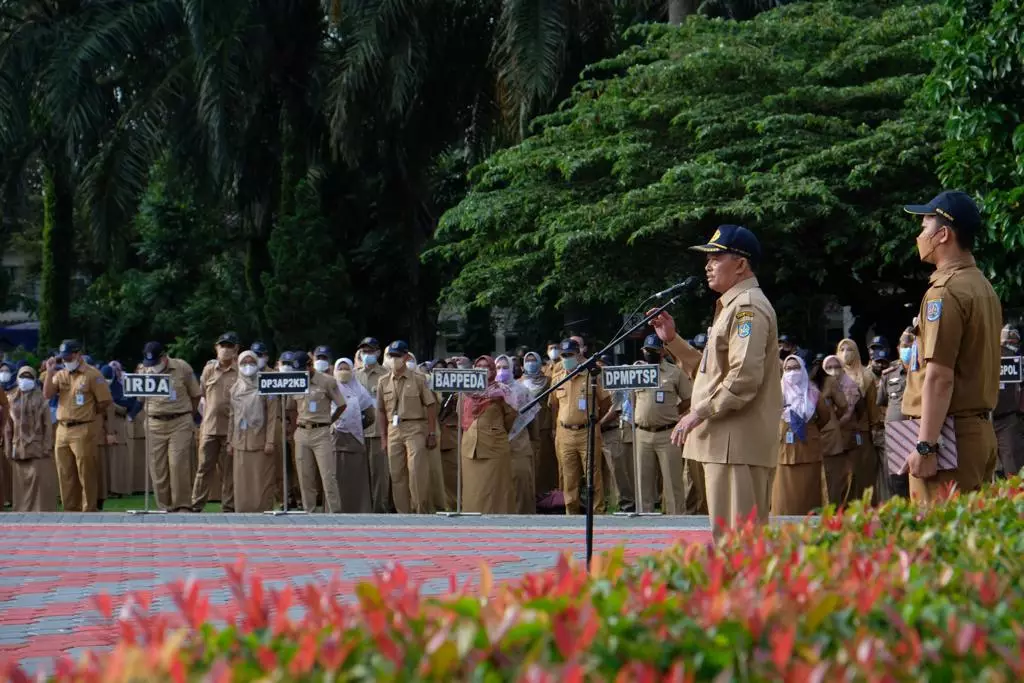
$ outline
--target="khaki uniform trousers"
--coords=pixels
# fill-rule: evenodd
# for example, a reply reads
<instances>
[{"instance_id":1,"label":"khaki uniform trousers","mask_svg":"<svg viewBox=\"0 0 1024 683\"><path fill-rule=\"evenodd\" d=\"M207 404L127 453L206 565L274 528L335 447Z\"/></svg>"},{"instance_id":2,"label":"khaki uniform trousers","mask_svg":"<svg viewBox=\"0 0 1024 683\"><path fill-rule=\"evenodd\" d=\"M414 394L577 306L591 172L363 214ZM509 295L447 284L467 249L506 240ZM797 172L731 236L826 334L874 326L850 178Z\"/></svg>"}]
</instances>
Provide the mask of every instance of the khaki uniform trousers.
<instances>
[{"instance_id":1,"label":"khaki uniform trousers","mask_svg":"<svg viewBox=\"0 0 1024 683\"><path fill-rule=\"evenodd\" d=\"M172 511L191 511L192 475L192 459L194 442L195 426L191 413L168 420L163 420L152 417L148 417L149 439L149 467L153 489L159 508Z\"/></svg>"},{"instance_id":2,"label":"khaki uniform trousers","mask_svg":"<svg viewBox=\"0 0 1024 683\"><path fill-rule=\"evenodd\" d=\"M59 424L56 431L55 456L61 498L64 511L96 512L97 508L99 476L98 450L94 423L90 422L69 427Z\"/></svg>"},{"instance_id":3,"label":"khaki uniform trousers","mask_svg":"<svg viewBox=\"0 0 1024 683\"><path fill-rule=\"evenodd\" d=\"M318 490L322 485L324 512L335 514L341 513L341 501L337 475L337 458L329 424L319 427L307 429L300 426L295 433L295 446L296 464L303 507L307 512L313 512L316 507Z\"/></svg>"},{"instance_id":4,"label":"khaki uniform trousers","mask_svg":"<svg viewBox=\"0 0 1024 683\"><path fill-rule=\"evenodd\" d=\"M232 457L227 448L227 435L219 435L201 434L198 449L198 467L192 491L192 506L195 511L201 512L209 499L211 486L215 474L219 467L221 494L220 499L223 513L235 512L234 475Z\"/></svg>"},{"instance_id":5,"label":"khaki uniform trousers","mask_svg":"<svg viewBox=\"0 0 1024 683\"><path fill-rule=\"evenodd\" d=\"M912 475L909 476L910 500L917 502L933 502L941 499L944 494L944 488L954 481L957 491L964 495L977 490L984 484L992 481L998 456L997 440L992 422L987 417L955 417L955 428L957 444L958 466L956 470L941 471L929 479L920 479Z\"/></svg>"},{"instance_id":6,"label":"khaki uniform trousers","mask_svg":"<svg viewBox=\"0 0 1024 683\"><path fill-rule=\"evenodd\" d=\"M602 446L602 451L608 477L605 481L606 491L614 490L617 508L621 511L631 511L635 509L635 486L634 465L631 448L622 443L620 427L616 426L601 432Z\"/></svg>"},{"instance_id":7,"label":"khaki uniform trousers","mask_svg":"<svg viewBox=\"0 0 1024 683\"><path fill-rule=\"evenodd\" d=\"M701 463L690 459L684 459L683 474L683 487L685 498L685 514L692 515L707 515L708 507L704 474L704 470Z\"/></svg>"},{"instance_id":8,"label":"khaki uniform trousers","mask_svg":"<svg viewBox=\"0 0 1024 683\"><path fill-rule=\"evenodd\" d=\"M685 513L684 481L682 449L671 443L671 429L655 432L642 430L638 427L636 433L636 446L640 461L641 475L642 512L653 512L657 495L657 482L660 473L663 486L662 511L667 515L681 515Z\"/></svg>"},{"instance_id":9,"label":"khaki uniform trousers","mask_svg":"<svg viewBox=\"0 0 1024 683\"><path fill-rule=\"evenodd\" d=\"M720 542L729 530L734 529L744 524L752 511L756 509L755 524L762 525L768 523L775 468L754 466L711 463L704 462L703 466L710 520L715 541Z\"/></svg>"},{"instance_id":10,"label":"khaki uniform trousers","mask_svg":"<svg viewBox=\"0 0 1024 683\"><path fill-rule=\"evenodd\" d=\"M429 430L426 421L403 421L397 426L391 426L388 430L387 454L391 481L392 493L398 514L433 514L436 510L431 489L432 476L431 454L426 445L426 437Z\"/></svg>"},{"instance_id":11,"label":"khaki uniform trousers","mask_svg":"<svg viewBox=\"0 0 1024 683\"><path fill-rule=\"evenodd\" d=\"M823 462L825 485L825 490L827 497L826 504L834 505L837 509L841 506L846 505L849 501L852 483L853 471L853 459L855 450L847 450L840 454L824 457Z\"/></svg>"},{"instance_id":12,"label":"khaki uniform trousers","mask_svg":"<svg viewBox=\"0 0 1024 683\"><path fill-rule=\"evenodd\" d=\"M576 430L568 429L560 425L556 428L555 441L555 449L560 468L566 512L567 515L580 514L580 486L585 480L586 474L588 431L586 427ZM595 493L594 508L595 514L605 512L604 491L599 456L602 446L600 430L595 430L595 461L594 484Z\"/></svg>"},{"instance_id":13,"label":"khaki uniform trousers","mask_svg":"<svg viewBox=\"0 0 1024 683\"><path fill-rule=\"evenodd\" d=\"M373 512L377 514L386 514L394 511L394 503L392 498L391 479L388 456L382 447L379 436L365 437L365 444L369 463L371 494Z\"/></svg>"}]
</instances>

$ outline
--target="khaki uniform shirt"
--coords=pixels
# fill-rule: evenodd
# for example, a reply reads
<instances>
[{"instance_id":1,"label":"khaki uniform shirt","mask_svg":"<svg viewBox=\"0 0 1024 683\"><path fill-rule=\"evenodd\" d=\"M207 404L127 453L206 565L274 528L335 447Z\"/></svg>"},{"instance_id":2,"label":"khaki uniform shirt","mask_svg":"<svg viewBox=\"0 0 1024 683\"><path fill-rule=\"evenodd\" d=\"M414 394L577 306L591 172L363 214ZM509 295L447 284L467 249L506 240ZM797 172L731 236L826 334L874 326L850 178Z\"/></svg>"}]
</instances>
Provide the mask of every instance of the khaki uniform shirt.
<instances>
[{"instance_id":1,"label":"khaki uniform shirt","mask_svg":"<svg viewBox=\"0 0 1024 683\"><path fill-rule=\"evenodd\" d=\"M238 366L234 361L225 369L215 360L211 360L205 365L199 382L205 404L201 430L204 435L225 436L229 435L230 392L238 378Z\"/></svg>"},{"instance_id":2,"label":"khaki uniform shirt","mask_svg":"<svg viewBox=\"0 0 1024 683\"><path fill-rule=\"evenodd\" d=\"M679 407L690 400L692 391L692 382L677 366L663 359L660 365L660 389L643 389L636 392L634 416L638 428L655 428L677 423L679 419Z\"/></svg>"},{"instance_id":3,"label":"khaki uniform shirt","mask_svg":"<svg viewBox=\"0 0 1024 683\"><path fill-rule=\"evenodd\" d=\"M842 391L836 378L827 375L822 384L821 394L824 401L829 410L831 416L827 424L820 429L823 455L828 456L840 455L847 449L847 443L852 437L840 427L839 421L846 413L849 407L846 397Z\"/></svg>"},{"instance_id":4,"label":"khaki uniform shirt","mask_svg":"<svg viewBox=\"0 0 1024 683\"><path fill-rule=\"evenodd\" d=\"M13 460L23 460L53 457L53 430L48 402L43 398L41 388L36 388L26 394L17 388L12 390L9 396L0 388L0 394L9 399L10 412L4 428L6 449L5 454Z\"/></svg>"},{"instance_id":5,"label":"khaki uniform shirt","mask_svg":"<svg viewBox=\"0 0 1024 683\"><path fill-rule=\"evenodd\" d=\"M1002 325L1002 314L1000 302L990 283L977 267L973 257L969 256L961 260L946 264L931 275L929 288L922 301L919 312L919 327L902 404L902 411L907 417L920 418L922 414L922 395L926 366L933 361L953 369L954 380L948 416L979 416L994 410L998 399L1001 354L1000 333Z\"/></svg>"},{"instance_id":6,"label":"khaki uniform shirt","mask_svg":"<svg viewBox=\"0 0 1024 683\"><path fill-rule=\"evenodd\" d=\"M254 429L248 424L244 430L238 420L232 415L228 422L228 443L237 451L264 451L267 444L276 449L281 438L280 427L280 406L278 397L268 396L263 396L259 399L263 405L263 423Z\"/></svg>"},{"instance_id":7,"label":"khaki uniform shirt","mask_svg":"<svg viewBox=\"0 0 1024 683\"><path fill-rule=\"evenodd\" d=\"M737 284L721 296L716 305L714 321L708 332L708 340L703 355L678 336L665 346L677 360L694 373L691 411L705 420L687 436L683 457L701 462L768 467L776 467L778 456L777 433L782 407L777 321L774 309L761 290L755 277Z\"/></svg>"},{"instance_id":8,"label":"khaki uniform shirt","mask_svg":"<svg viewBox=\"0 0 1024 683\"><path fill-rule=\"evenodd\" d=\"M377 390L378 409L385 413L389 430L394 424L394 419L397 414L400 423L404 421L427 421L427 407L437 404L435 394L428 388L425 376L418 372L411 372L407 369L402 375L386 374L379 380Z\"/></svg>"},{"instance_id":9,"label":"khaki uniform shirt","mask_svg":"<svg viewBox=\"0 0 1024 683\"><path fill-rule=\"evenodd\" d=\"M317 372L310 373L309 392L301 396L288 398L286 411L297 411L297 420L299 424L308 424L325 425L331 423L332 412L331 403L344 408L346 403L333 376Z\"/></svg>"},{"instance_id":10,"label":"khaki uniform shirt","mask_svg":"<svg viewBox=\"0 0 1024 683\"><path fill-rule=\"evenodd\" d=\"M188 414L194 413L193 400L198 400L202 394L200 386L196 379L191 366L185 361L178 359L168 358L166 368L161 374L166 374L170 376L171 393L168 398L145 398L146 407L149 417Z\"/></svg>"},{"instance_id":11,"label":"khaki uniform shirt","mask_svg":"<svg viewBox=\"0 0 1024 683\"><path fill-rule=\"evenodd\" d=\"M57 412L58 423L73 422L80 423L91 422L98 416L102 416L113 399L105 379L97 369L82 362L77 370L73 373L65 369L56 372L51 380L59 393Z\"/></svg>"},{"instance_id":12,"label":"khaki uniform shirt","mask_svg":"<svg viewBox=\"0 0 1024 683\"><path fill-rule=\"evenodd\" d=\"M378 386L381 378L388 374L386 370L378 363L371 366L364 366L356 370L356 378L369 393L375 402L377 401ZM364 438L378 438L377 426L372 423L364 427Z\"/></svg>"},{"instance_id":13,"label":"khaki uniform shirt","mask_svg":"<svg viewBox=\"0 0 1024 683\"><path fill-rule=\"evenodd\" d=\"M574 426L586 425L589 419L588 390L589 373L584 372L577 375L549 395L549 404L556 419L556 429L558 425ZM599 381L596 388L596 395L598 406L597 415L598 419L611 408L612 398L608 391L601 386ZM552 378L553 383L559 381L565 374L563 369L562 374Z\"/></svg>"}]
</instances>

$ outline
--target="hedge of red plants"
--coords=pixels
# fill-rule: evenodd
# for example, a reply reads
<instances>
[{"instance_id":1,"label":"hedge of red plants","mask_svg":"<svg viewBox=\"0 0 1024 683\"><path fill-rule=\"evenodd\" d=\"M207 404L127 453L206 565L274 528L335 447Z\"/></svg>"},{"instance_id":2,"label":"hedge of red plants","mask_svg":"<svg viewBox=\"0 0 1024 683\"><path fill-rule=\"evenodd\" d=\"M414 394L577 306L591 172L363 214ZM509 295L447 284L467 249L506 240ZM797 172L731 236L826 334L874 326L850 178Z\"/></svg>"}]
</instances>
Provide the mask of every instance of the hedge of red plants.
<instances>
[{"instance_id":1,"label":"hedge of red plants","mask_svg":"<svg viewBox=\"0 0 1024 683\"><path fill-rule=\"evenodd\" d=\"M817 521L759 532L747 527L714 552L705 546L676 547L629 565L619 551L596 558L591 572L563 558L553 570L494 587L486 568L474 588L453 586L449 597L425 597L399 566L358 587L356 601L342 602L332 584L271 590L239 566L227 568L235 603L227 628L207 624L212 609L204 596L189 583L171 586L180 615L150 614L138 599L116 608L104 597L97 605L120 629L120 642L112 652L57 663L54 681L517 681L570 683L588 680L624 681L1024 681L1024 486L1016 479L969 496L955 496L929 509L894 501L877 510L857 504L843 514L827 513ZM306 608L300 620L288 619L286 611L297 604ZM17 682L20 671L5 672Z\"/></svg>"}]
</instances>

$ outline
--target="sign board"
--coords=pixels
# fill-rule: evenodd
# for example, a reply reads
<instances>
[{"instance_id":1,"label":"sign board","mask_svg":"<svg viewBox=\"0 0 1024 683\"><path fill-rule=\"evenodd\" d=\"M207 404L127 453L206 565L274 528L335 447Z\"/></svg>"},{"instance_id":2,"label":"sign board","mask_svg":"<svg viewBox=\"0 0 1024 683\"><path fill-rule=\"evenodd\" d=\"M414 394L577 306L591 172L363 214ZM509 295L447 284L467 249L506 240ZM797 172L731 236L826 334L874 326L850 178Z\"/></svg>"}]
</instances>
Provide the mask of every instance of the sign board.
<instances>
[{"instance_id":1,"label":"sign board","mask_svg":"<svg viewBox=\"0 0 1024 683\"><path fill-rule=\"evenodd\" d=\"M171 396L170 376L165 374L124 374L122 378L123 392L126 397L161 397L166 398Z\"/></svg>"},{"instance_id":2,"label":"sign board","mask_svg":"<svg viewBox=\"0 0 1024 683\"><path fill-rule=\"evenodd\" d=\"M613 366L602 368L602 383L605 389L610 391L658 388L660 384L660 366L646 364L644 365Z\"/></svg>"},{"instance_id":3,"label":"sign board","mask_svg":"<svg viewBox=\"0 0 1024 683\"><path fill-rule=\"evenodd\" d=\"M257 386L259 395L298 395L308 393L309 385L309 373L304 371L289 371L285 372L262 372L257 374Z\"/></svg>"},{"instance_id":4,"label":"sign board","mask_svg":"<svg viewBox=\"0 0 1024 683\"><path fill-rule=\"evenodd\" d=\"M1000 378L999 380L1001 384L1018 383L1022 383L1022 358L1018 356L1014 357L1005 357L1001 358Z\"/></svg>"},{"instance_id":5,"label":"sign board","mask_svg":"<svg viewBox=\"0 0 1024 683\"><path fill-rule=\"evenodd\" d=\"M488 371L483 369L459 369L437 368L431 372L432 387L433 391L444 393L475 393L484 391L487 386Z\"/></svg>"}]
</instances>

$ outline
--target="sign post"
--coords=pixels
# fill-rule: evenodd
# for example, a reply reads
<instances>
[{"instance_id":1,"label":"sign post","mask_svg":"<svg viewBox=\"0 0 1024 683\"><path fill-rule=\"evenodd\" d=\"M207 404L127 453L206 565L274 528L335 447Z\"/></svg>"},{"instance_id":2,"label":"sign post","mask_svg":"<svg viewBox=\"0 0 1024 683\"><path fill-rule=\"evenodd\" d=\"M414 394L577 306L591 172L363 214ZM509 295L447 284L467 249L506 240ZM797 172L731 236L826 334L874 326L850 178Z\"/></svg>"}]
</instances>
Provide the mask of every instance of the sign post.
<instances>
[{"instance_id":1,"label":"sign post","mask_svg":"<svg viewBox=\"0 0 1024 683\"><path fill-rule=\"evenodd\" d=\"M1022 359L1019 355L1012 357L1001 357L1000 377L999 381L1002 389L1002 385L1022 382Z\"/></svg>"},{"instance_id":2,"label":"sign post","mask_svg":"<svg viewBox=\"0 0 1024 683\"><path fill-rule=\"evenodd\" d=\"M147 374L124 374L122 378L123 384L123 392L125 396L145 399L160 398L169 398L171 394L171 380L169 375ZM152 514L165 514L169 511L161 509L150 510L149 502L150 494L150 470L152 459L150 448L149 409L147 408L144 426L145 460L144 495L144 510L128 510L129 514L139 515Z\"/></svg>"},{"instance_id":3,"label":"sign post","mask_svg":"<svg viewBox=\"0 0 1024 683\"><path fill-rule=\"evenodd\" d=\"M487 388L487 370L437 368L430 373L434 392L459 394L468 393L481 393ZM462 512L462 475L461 444L463 432L462 425L463 407L462 396L457 396L457 418L458 424L456 452L457 462L457 476L456 511L441 511L438 515L447 517L470 516L480 516L480 512Z\"/></svg>"},{"instance_id":4,"label":"sign post","mask_svg":"<svg viewBox=\"0 0 1024 683\"><path fill-rule=\"evenodd\" d=\"M635 489L635 510L631 512L615 512L616 516L636 517L641 516L657 516L662 513L644 512L643 506L641 466L637 444L636 409L638 390L660 388L660 369L659 365L643 364L636 365L608 367L602 368L602 381L605 389L611 392L617 391L632 392L632 418L631 423Z\"/></svg>"},{"instance_id":5,"label":"sign post","mask_svg":"<svg viewBox=\"0 0 1024 683\"><path fill-rule=\"evenodd\" d=\"M304 371L272 371L258 373L257 378L258 395L277 397L281 406L282 452L282 510L266 510L264 514L276 515L306 514L306 510L288 510L288 438L285 406L288 397L307 394L309 387L309 373Z\"/></svg>"}]
</instances>

